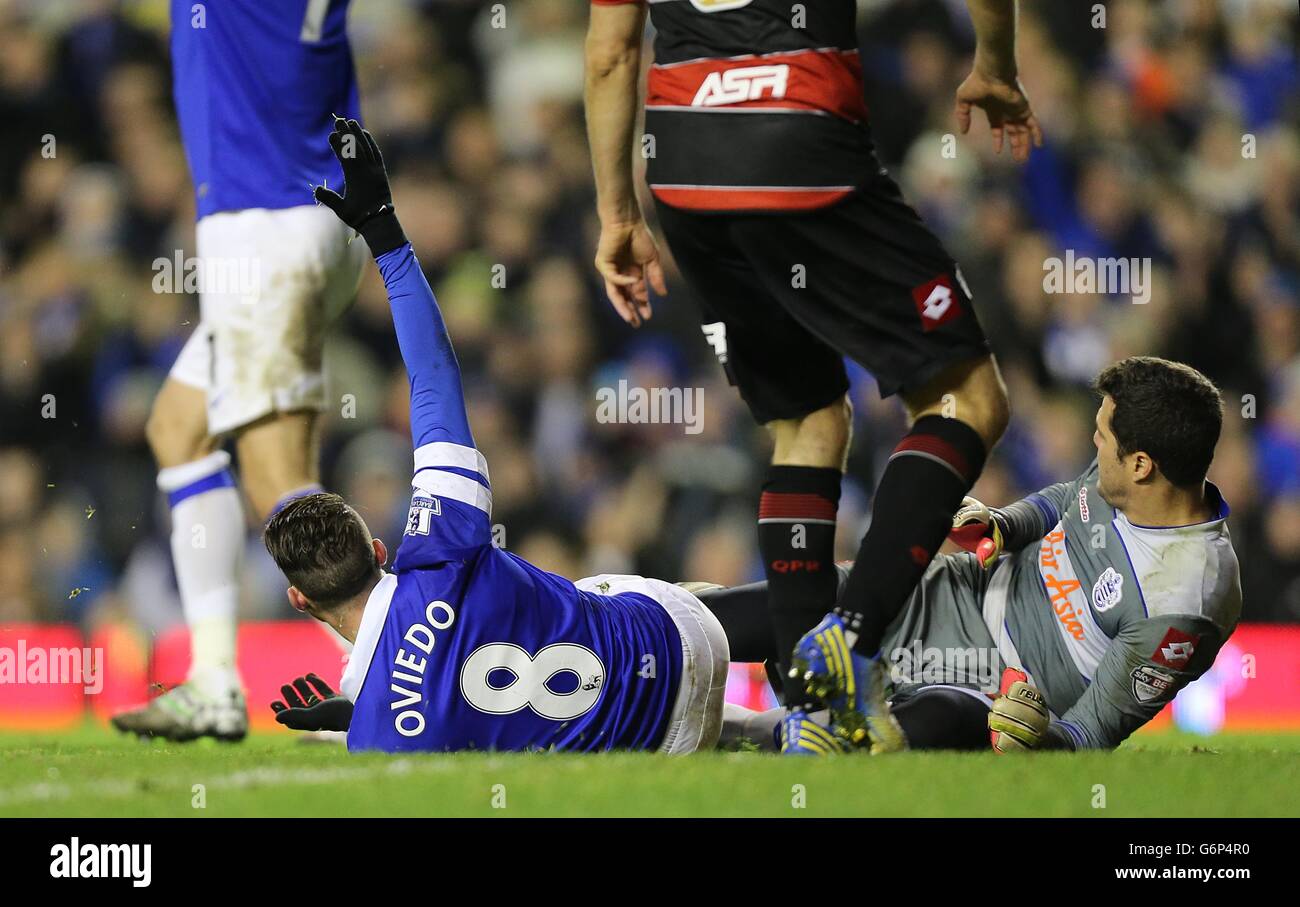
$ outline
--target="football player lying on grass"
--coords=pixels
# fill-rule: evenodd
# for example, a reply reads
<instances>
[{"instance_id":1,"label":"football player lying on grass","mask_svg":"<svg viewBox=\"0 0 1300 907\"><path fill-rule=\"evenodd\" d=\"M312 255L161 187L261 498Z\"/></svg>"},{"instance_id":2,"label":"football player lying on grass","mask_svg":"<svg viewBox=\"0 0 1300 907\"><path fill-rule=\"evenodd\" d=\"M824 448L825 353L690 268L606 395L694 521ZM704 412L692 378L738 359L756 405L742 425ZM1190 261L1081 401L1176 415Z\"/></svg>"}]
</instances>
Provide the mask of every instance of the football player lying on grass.
<instances>
[{"instance_id":1,"label":"football player lying on grass","mask_svg":"<svg viewBox=\"0 0 1300 907\"><path fill-rule=\"evenodd\" d=\"M1101 397L1093 440L1098 454L1089 469L1072 482L1052 485L1006 508L993 509L970 497L955 515L951 538L972 553L936 559L887 633L882 652L890 656L895 693L881 716L862 694L866 659L852 650L852 628L834 612L801 641L792 658L809 691L830 707L830 726L839 738L867 740L877 736L872 722L890 721L916 689L935 690L932 674L968 696L932 701L927 727L939 728L939 742L903 727L912 747L943 745L980 746L986 718L996 750L1113 748L1153 717L1185 685L1207 671L1240 618L1241 594L1237 562L1226 525L1228 506L1206 476L1222 426L1222 399L1208 378L1186 365L1152 357L1131 357L1104 368L1094 384ZM1001 695L992 706L970 690L993 680L990 661L1004 670ZM997 655L979 665L979 652Z\"/></svg>"},{"instance_id":2,"label":"football player lying on grass","mask_svg":"<svg viewBox=\"0 0 1300 907\"><path fill-rule=\"evenodd\" d=\"M491 545L489 472L467 424L459 370L435 300L396 218L379 149L355 121L339 121L330 142L345 168L346 196L319 187L316 198L362 234L377 260L390 298L399 345L410 376L415 467L409 519L390 574L387 548L337 494L310 494L288 505L266 525L265 544L289 581L291 605L330 625L355 644L338 697L314 675L287 687L277 718L289 727L348 731L348 748L394 751L643 749L687 753L741 735L769 745L784 713L728 709L725 733L723 697L728 660L776 662L764 583L729 589L627 576L599 576L572 583ZM1203 481L1221 421L1218 392L1193 370L1158 360L1125 360L1099 379L1098 464L1073 483L1058 485L998 512L973 502L959 515L961 540L979 553L940 558L889 635L890 652L913 646L984 647L1028 680L990 707L987 678L964 674L958 657L943 682L898 683L891 716L913 747L985 748L993 726L1000 750L1016 746L1114 746L1208 665L1237 620L1240 594L1217 491ZM854 695L830 695L834 674L809 676L831 712L808 717L798 731L803 751L822 754L871 744L852 714Z\"/></svg>"},{"instance_id":3,"label":"football player lying on grass","mask_svg":"<svg viewBox=\"0 0 1300 907\"><path fill-rule=\"evenodd\" d=\"M337 494L308 494L289 503L266 524L265 544L288 580L291 606L333 627L355 646L340 685L346 702L334 702L327 687L302 679L303 706L314 696L326 700L312 719L317 729L348 729L348 748L391 751L648 749L677 754L714 746L720 737L729 645L719 621L685 587L635 576L599 576L573 583L493 546L488 465L476 447L467 420L459 368L437 304L395 214L382 156L372 137L354 120L338 120L330 142L344 170L345 195L318 186L314 196L362 235L376 259L388 292L399 348L409 374L414 462L409 518L390 573L384 571L389 552Z\"/></svg>"}]
</instances>

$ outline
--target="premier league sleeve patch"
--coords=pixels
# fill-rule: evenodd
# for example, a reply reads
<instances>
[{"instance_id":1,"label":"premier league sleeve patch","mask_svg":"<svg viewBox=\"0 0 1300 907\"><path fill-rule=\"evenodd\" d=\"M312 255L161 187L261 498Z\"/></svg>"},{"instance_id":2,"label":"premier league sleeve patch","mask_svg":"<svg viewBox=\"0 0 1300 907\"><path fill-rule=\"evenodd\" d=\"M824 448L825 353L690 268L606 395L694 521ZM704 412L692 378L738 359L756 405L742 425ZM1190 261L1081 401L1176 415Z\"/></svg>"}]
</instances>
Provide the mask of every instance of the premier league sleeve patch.
<instances>
[{"instance_id":1,"label":"premier league sleeve patch","mask_svg":"<svg viewBox=\"0 0 1300 907\"><path fill-rule=\"evenodd\" d=\"M1176 679L1170 674L1149 665L1139 665L1130 674L1132 682L1132 691L1136 700L1141 703L1147 703L1162 700L1172 689Z\"/></svg>"},{"instance_id":2,"label":"premier league sleeve patch","mask_svg":"<svg viewBox=\"0 0 1300 907\"><path fill-rule=\"evenodd\" d=\"M429 535L432 517L441 515L441 504L440 499L416 496L412 498L404 535Z\"/></svg>"}]
</instances>

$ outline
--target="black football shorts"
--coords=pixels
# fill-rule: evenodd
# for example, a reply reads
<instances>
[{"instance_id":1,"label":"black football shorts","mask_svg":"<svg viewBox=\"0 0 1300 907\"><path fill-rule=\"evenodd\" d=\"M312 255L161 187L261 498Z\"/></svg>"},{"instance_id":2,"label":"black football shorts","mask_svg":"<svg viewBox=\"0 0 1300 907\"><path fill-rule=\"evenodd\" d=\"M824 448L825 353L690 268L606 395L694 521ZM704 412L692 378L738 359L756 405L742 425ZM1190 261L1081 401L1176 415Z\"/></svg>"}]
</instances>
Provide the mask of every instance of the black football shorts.
<instances>
[{"instance_id":1,"label":"black football shorts","mask_svg":"<svg viewBox=\"0 0 1300 907\"><path fill-rule=\"evenodd\" d=\"M920 388L950 364L987 355L989 348L956 263L901 195L901 191L883 168L848 197L828 207L804 212L697 212L656 203L659 220L677 264L701 309L704 335L758 422L800 417L831 404L848 390L843 357L848 356L874 374L883 397Z\"/></svg>"}]
</instances>

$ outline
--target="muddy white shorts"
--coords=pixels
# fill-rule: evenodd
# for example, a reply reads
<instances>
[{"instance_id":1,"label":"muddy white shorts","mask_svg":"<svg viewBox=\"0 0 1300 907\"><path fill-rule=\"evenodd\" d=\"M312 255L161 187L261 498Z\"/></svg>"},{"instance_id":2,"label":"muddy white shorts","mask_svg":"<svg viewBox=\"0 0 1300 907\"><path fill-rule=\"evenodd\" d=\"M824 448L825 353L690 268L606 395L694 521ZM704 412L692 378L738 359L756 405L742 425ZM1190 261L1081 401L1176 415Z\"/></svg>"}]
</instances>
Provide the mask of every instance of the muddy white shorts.
<instances>
[{"instance_id":1,"label":"muddy white shorts","mask_svg":"<svg viewBox=\"0 0 1300 907\"><path fill-rule=\"evenodd\" d=\"M729 664L729 649L724 630L715 616L693 595L678 585L634 575L601 575L578 580L575 584L579 589L608 595L630 592L643 594L662 605L676 625L681 638L683 662L681 679L666 732L659 749L662 753L681 754L715 748L721 733L723 709Z\"/></svg>"},{"instance_id":2,"label":"muddy white shorts","mask_svg":"<svg viewBox=\"0 0 1300 907\"><path fill-rule=\"evenodd\" d=\"M200 321L172 367L171 378L206 392L210 435L223 435L276 411L323 410L326 404L322 357L326 329L354 300L368 253L366 245L327 208L311 205L282 209L253 209L212 214L197 221L195 269L200 299Z\"/></svg>"}]
</instances>

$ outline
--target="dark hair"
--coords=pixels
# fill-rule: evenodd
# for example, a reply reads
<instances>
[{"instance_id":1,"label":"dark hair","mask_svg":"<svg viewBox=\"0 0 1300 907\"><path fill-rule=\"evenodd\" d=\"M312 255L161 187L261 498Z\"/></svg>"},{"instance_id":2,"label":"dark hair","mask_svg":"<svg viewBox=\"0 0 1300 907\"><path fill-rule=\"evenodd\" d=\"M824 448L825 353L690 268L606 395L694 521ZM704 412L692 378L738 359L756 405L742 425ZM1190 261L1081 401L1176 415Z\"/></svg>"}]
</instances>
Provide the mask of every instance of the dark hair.
<instances>
[{"instance_id":1,"label":"dark hair","mask_svg":"<svg viewBox=\"0 0 1300 907\"><path fill-rule=\"evenodd\" d=\"M1093 384L1096 390L1114 401L1111 426L1121 458L1137 451L1146 451L1170 484L1185 488L1195 486L1203 481L1210 465L1222 427L1223 401L1219 391L1207 377L1185 364L1154 357L1139 356L1124 359L1104 369Z\"/></svg>"},{"instance_id":2,"label":"dark hair","mask_svg":"<svg viewBox=\"0 0 1300 907\"><path fill-rule=\"evenodd\" d=\"M294 499L271 518L264 531L264 542L269 552L290 583L312 602L328 609L356 595L382 571L376 561L369 532L360 516L337 494L321 492Z\"/></svg>"}]
</instances>

